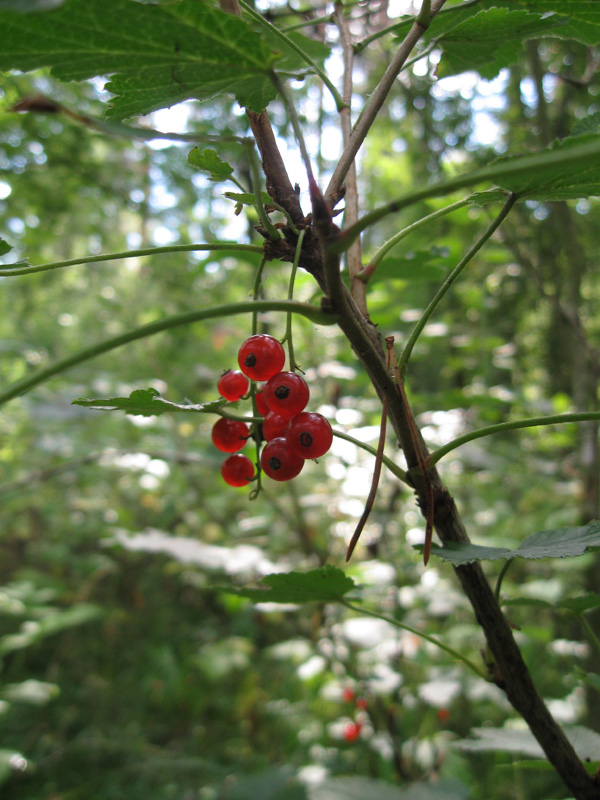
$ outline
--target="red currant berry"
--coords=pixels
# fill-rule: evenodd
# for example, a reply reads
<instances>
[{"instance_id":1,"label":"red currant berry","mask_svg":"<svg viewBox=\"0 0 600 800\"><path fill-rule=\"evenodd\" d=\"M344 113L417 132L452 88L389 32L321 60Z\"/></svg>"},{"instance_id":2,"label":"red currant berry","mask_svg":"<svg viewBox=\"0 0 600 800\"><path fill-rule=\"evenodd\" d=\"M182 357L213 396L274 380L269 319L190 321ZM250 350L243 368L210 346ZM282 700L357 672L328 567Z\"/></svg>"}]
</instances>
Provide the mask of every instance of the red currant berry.
<instances>
[{"instance_id":1,"label":"red currant berry","mask_svg":"<svg viewBox=\"0 0 600 800\"><path fill-rule=\"evenodd\" d=\"M223 417L214 424L211 435L213 443L218 449L224 452L231 453L241 450L246 444L249 437L249 427L244 422Z\"/></svg>"},{"instance_id":2,"label":"red currant berry","mask_svg":"<svg viewBox=\"0 0 600 800\"><path fill-rule=\"evenodd\" d=\"M315 412L302 412L291 419L287 428L285 435L292 451L306 459L315 459L323 455L330 449L333 439L333 432L330 424L326 418Z\"/></svg>"},{"instance_id":3,"label":"red currant berry","mask_svg":"<svg viewBox=\"0 0 600 800\"><path fill-rule=\"evenodd\" d=\"M275 438L285 436L285 432L289 422L290 422L289 417L280 415L270 411L265 417L262 428L264 439L268 442Z\"/></svg>"},{"instance_id":4,"label":"red currant berry","mask_svg":"<svg viewBox=\"0 0 600 800\"><path fill-rule=\"evenodd\" d=\"M285 481L290 480L298 475L301 471L304 465L304 459L294 454L290 449L285 438L281 437L277 437L268 442L263 449L261 455L261 466L267 476L277 481Z\"/></svg>"},{"instance_id":5,"label":"red currant berry","mask_svg":"<svg viewBox=\"0 0 600 800\"><path fill-rule=\"evenodd\" d=\"M352 742L357 740L360 736L361 729L362 727L360 723L354 722L347 722L344 727L343 732L343 738L348 742Z\"/></svg>"},{"instance_id":6,"label":"red currant berry","mask_svg":"<svg viewBox=\"0 0 600 800\"><path fill-rule=\"evenodd\" d=\"M279 341L270 335L259 334L249 337L242 345L238 353L238 361L240 368L245 375L253 380L267 380L281 370L285 361L285 353Z\"/></svg>"},{"instance_id":7,"label":"red currant berry","mask_svg":"<svg viewBox=\"0 0 600 800\"><path fill-rule=\"evenodd\" d=\"M270 412L264 396L264 386L261 386L256 392L255 397L258 414L262 416L265 416Z\"/></svg>"},{"instance_id":8,"label":"red currant berry","mask_svg":"<svg viewBox=\"0 0 600 800\"><path fill-rule=\"evenodd\" d=\"M450 716L450 711L446 708L440 708L437 712L437 716L439 721L443 723L447 722L449 720Z\"/></svg>"},{"instance_id":9,"label":"red currant berry","mask_svg":"<svg viewBox=\"0 0 600 800\"><path fill-rule=\"evenodd\" d=\"M264 392L266 401L271 411L285 416L292 417L300 413L307 405L310 394L308 386L302 377L292 372L280 372L270 378L265 387Z\"/></svg>"},{"instance_id":10,"label":"red currant berry","mask_svg":"<svg viewBox=\"0 0 600 800\"><path fill-rule=\"evenodd\" d=\"M222 476L227 483L232 486L239 487L247 485L254 477L255 470L253 465L249 458L241 454L230 455L221 466L221 472Z\"/></svg>"},{"instance_id":11,"label":"red currant berry","mask_svg":"<svg viewBox=\"0 0 600 800\"><path fill-rule=\"evenodd\" d=\"M360 710L365 711L367 710L368 706L368 702L366 698L364 697L358 697L356 700L355 707Z\"/></svg>"},{"instance_id":12,"label":"red currant berry","mask_svg":"<svg viewBox=\"0 0 600 800\"><path fill-rule=\"evenodd\" d=\"M221 377L216 385L220 395L229 401L234 402L238 400L247 393L249 386L249 380L238 370L227 370Z\"/></svg>"},{"instance_id":13,"label":"red currant berry","mask_svg":"<svg viewBox=\"0 0 600 800\"><path fill-rule=\"evenodd\" d=\"M349 703L354 701L355 697L355 693L353 689L349 687L345 687L342 691L342 697L344 701Z\"/></svg>"}]
</instances>

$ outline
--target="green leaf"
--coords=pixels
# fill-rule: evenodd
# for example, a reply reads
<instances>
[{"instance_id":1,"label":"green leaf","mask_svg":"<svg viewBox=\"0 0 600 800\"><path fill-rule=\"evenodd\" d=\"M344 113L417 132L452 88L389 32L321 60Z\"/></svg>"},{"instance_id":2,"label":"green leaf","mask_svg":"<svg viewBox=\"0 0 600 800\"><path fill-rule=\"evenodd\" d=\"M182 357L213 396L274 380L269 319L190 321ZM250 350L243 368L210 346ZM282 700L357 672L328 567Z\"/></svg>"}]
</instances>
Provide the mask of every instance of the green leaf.
<instances>
[{"instance_id":1,"label":"green leaf","mask_svg":"<svg viewBox=\"0 0 600 800\"><path fill-rule=\"evenodd\" d=\"M327 566L303 573L292 572L267 575L261 582L265 588L253 589L242 589L218 587L223 591L251 599L255 602L294 603L298 604L312 602L334 602L340 599L355 587L354 581L338 568Z\"/></svg>"},{"instance_id":2,"label":"green leaf","mask_svg":"<svg viewBox=\"0 0 600 800\"><path fill-rule=\"evenodd\" d=\"M486 751L499 751L511 753L522 753L528 756L547 759L541 747L530 731L525 729L521 730L507 726L503 728L476 728L471 731L471 738L458 741L453 745L462 750L471 752ZM584 760L588 759L597 760L600 749L600 734L582 726L565 726L563 729L567 738L571 743L580 759Z\"/></svg>"},{"instance_id":3,"label":"green leaf","mask_svg":"<svg viewBox=\"0 0 600 800\"><path fill-rule=\"evenodd\" d=\"M491 8L480 12L455 26L438 40L443 49L443 55L437 70L439 78L469 70L477 70L484 78L491 79L499 73L500 69L516 62L523 48L523 42L529 39L554 34L556 28L565 24L566 18L551 14L543 17L523 10L509 10L505 8Z\"/></svg>"},{"instance_id":4,"label":"green leaf","mask_svg":"<svg viewBox=\"0 0 600 800\"><path fill-rule=\"evenodd\" d=\"M234 94L239 103L255 111L261 111L276 94L268 75L275 56L243 19L225 13L205 2L185 0L172 5L144 5L126 0L67 0L60 8L42 13L24 15L0 9L0 28L4 34L0 57L0 70L18 69L26 71L49 66L53 75L63 81L82 80L105 75L113 76L105 88L115 95L109 115L118 119L151 112L191 98L205 100L223 93Z\"/></svg>"},{"instance_id":5,"label":"green leaf","mask_svg":"<svg viewBox=\"0 0 600 800\"><path fill-rule=\"evenodd\" d=\"M600 674L587 672L576 666L572 673L576 676L575 677L582 681L586 683L592 688L600 694Z\"/></svg>"},{"instance_id":6,"label":"green leaf","mask_svg":"<svg viewBox=\"0 0 600 800\"><path fill-rule=\"evenodd\" d=\"M448 543L443 547L433 546L431 552L444 560L456 565L482 560L505 560L520 557L528 559L573 557L584 554L589 548L600 547L600 522L592 522L585 526L577 527L567 527L535 533L525 539L520 547L514 550L460 543Z\"/></svg>"},{"instance_id":7,"label":"green leaf","mask_svg":"<svg viewBox=\"0 0 600 800\"><path fill-rule=\"evenodd\" d=\"M198 147L194 147L188 155L188 163L197 169L210 173L210 180L214 182L219 182L228 180L234 172L233 168L219 157L215 150L207 148L202 151Z\"/></svg>"},{"instance_id":8,"label":"green leaf","mask_svg":"<svg viewBox=\"0 0 600 800\"><path fill-rule=\"evenodd\" d=\"M5 240L0 237L0 256L4 255L12 250L12 246L8 244Z\"/></svg>"},{"instance_id":9,"label":"green leaf","mask_svg":"<svg viewBox=\"0 0 600 800\"><path fill-rule=\"evenodd\" d=\"M213 413L219 410L227 402L222 399L202 404L179 404L166 400L160 396L159 392L153 388L134 390L128 397L118 397L103 399L90 399L80 398L73 400L72 404L96 409L109 410L121 410L132 415L152 416L166 413L175 412Z\"/></svg>"},{"instance_id":10,"label":"green leaf","mask_svg":"<svg viewBox=\"0 0 600 800\"><path fill-rule=\"evenodd\" d=\"M579 120L574 126L572 132L573 136L585 134L600 134L600 110Z\"/></svg>"}]
</instances>

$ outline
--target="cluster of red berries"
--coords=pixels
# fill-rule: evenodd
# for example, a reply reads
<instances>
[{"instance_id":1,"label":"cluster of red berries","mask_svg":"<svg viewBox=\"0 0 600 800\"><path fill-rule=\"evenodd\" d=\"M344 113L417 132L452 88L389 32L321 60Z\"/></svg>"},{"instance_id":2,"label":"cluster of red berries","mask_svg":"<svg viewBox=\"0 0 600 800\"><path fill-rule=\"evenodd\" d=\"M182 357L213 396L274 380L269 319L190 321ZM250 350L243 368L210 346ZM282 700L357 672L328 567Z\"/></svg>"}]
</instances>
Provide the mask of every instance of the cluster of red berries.
<instances>
[{"instance_id":1,"label":"cluster of red berries","mask_svg":"<svg viewBox=\"0 0 600 800\"><path fill-rule=\"evenodd\" d=\"M362 723L357 720L345 722L342 734L345 741L350 742L356 741L360 737L362 728ZM366 711L368 707L368 703L365 697L356 697L354 690L349 687L345 687L342 692L342 698L347 703L353 703L356 709L360 711Z\"/></svg>"},{"instance_id":2,"label":"cluster of red berries","mask_svg":"<svg viewBox=\"0 0 600 800\"><path fill-rule=\"evenodd\" d=\"M239 370L227 370L216 384L220 395L230 402L238 401L248 393L249 380L266 382L254 392L258 414L264 418L257 433L266 443L261 452L260 463L265 475L277 481L286 481L298 476L307 459L315 459L325 454L331 446L333 438L331 426L325 417L317 413L304 411L310 396L309 388L303 378L293 372L283 371L285 353L280 341L264 333L249 337L241 346L238 355ZM254 434L246 422L221 417L212 428L212 441L220 451L236 454L228 457L220 469L224 480L232 486L246 486L255 476L255 468L249 458L238 453Z\"/></svg>"}]
</instances>

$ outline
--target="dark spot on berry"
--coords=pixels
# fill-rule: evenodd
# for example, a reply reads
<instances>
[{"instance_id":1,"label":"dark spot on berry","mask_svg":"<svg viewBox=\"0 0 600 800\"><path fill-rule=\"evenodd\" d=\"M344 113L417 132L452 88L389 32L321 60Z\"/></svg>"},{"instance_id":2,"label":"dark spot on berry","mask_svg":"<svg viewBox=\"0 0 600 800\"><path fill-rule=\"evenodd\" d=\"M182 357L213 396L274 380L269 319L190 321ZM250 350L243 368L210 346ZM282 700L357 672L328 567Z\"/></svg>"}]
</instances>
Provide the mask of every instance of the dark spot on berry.
<instances>
[{"instance_id":1,"label":"dark spot on berry","mask_svg":"<svg viewBox=\"0 0 600 800\"><path fill-rule=\"evenodd\" d=\"M302 432L299 438L300 444L305 447L310 447L313 442L313 437L307 432Z\"/></svg>"},{"instance_id":2,"label":"dark spot on berry","mask_svg":"<svg viewBox=\"0 0 600 800\"><path fill-rule=\"evenodd\" d=\"M254 367L256 363L257 359L255 353L251 353L245 358L244 362L245 366L250 367Z\"/></svg>"},{"instance_id":3,"label":"dark spot on berry","mask_svg":"<svg viewBox=\"0 0 600 800\"><path fill-rule=\"evenodd\" d=\"M279 399L286 399L288 396L290 391L288 386L280 385L274 391L275 396Z\"/></svg>"},{"instance_id":4,"label":"dark spot on berry","mask_svg":"<svg viewBox=\"0 0 600 800\"><path fill-rule=\"evenodd\" d=\"M274 471L279 470L281 467L281 461L277 458L273 456L269 459L268 463L270 468Z\"/></svg>"}]
</instances>

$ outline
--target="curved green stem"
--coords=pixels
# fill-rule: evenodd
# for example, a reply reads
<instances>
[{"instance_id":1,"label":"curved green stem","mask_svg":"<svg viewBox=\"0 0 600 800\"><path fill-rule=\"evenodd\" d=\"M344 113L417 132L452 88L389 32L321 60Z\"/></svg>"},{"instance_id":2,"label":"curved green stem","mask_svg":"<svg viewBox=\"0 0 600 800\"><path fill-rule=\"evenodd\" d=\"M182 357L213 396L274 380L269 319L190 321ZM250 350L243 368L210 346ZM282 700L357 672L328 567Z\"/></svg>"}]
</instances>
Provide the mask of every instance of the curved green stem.
<instances>
[{"instance_id":1,"label":"curved green stem","mask_svg":"<svg viewBox=\"0 0 600 800\"><path fill-rule=\"evenodd\" d=\"M318 324L324 325L335 324L337 320L336 315L326 313L308 304L298 302L270 301L257 301L251 304L246 302L227 304L186 312L159 320L79 351L48 366L9 386L0 393L0 405L16 397L25 393L56 375L97 356L131 342L178 326L191 324L209 319L257 311L277 311L297 313Z\"/></svg>"},{"instance_id":2,"label":"curved green stem","mask_svg":"<svg viewBox=\"0 0 600 800\"><path fill-rule=\"evenodd\" d=\"M471 660L439 640L425 633L406 624L382 614L372 611L356 605L342 597L339 602L346 607L358 613L367 615L385 621L398 628L406 631L424 639L463 663L479 677L489 682L489 676Z\"/></svg>"},{"instance_id":3,"label":"curved green stem","mask_svg":"<svg viewBox=\"0 0 600 800\"><path fill-rule=\"evenodd\" d=\"M253 299L253 303L257 302L259 300L261 287L262 275L266 262L266 258L263 257L257 269L252 292ZM253 304L252 322L252 335L256 335L258 332L258 310L254 310L254 306Z\"/></svg>"},{"instance_id":4,"label":"curved green stem","mask_svg":"<svg viewBox=\"0 0 600 800\"><path fill-rule=\"evenodd\" d=\"M335 437L343 439L368 452L375 457L377 457L377 450L371 446L343 432L334 429L333 434ZM393 475L394 474L397 478L411 486L412 486L405 471L386 456L382 454L382 461Z\"/></svg>"},{"instance_id":5,"label":"curved green stem","mask_svg":"<svg viewBox=\"0 0 600 800\"><path fill-rule=\"evenodd\" d=\"M496 600L500 605L500 596L501 586L504 578L511 564L514 559L507 559L504 563L501 569L497 579L495 588L494 592Z\"/></svg>"},{"instance_id":6,"label":"curved green stem","mask_svg":"<svg viewBox=\"0 0 600 800\"><path fill-rule=\"evenodd\" d=\"M446 294L467 265L493 234L504 220L516 202L516 194L511 194L498 215L474 244L448 276L423 313L412 332L404 348L398 363L400 374L404 375L409 358L416 343L425 326Z\"/></svg>"},{"instance_id":7,"label":"curved green stem","mask_svg":"<svg viewBox=\"0 0 600 800\"><path fill-rule=\"evenodd\" d=\"M269 218L263 205L259 166L253 139L244 139L244 146L249 162L253 192L255 197L255 204L261 221L270 241L275 242L279 241L282 237Z\"/></svg>"},{"instance_id":8,"label":"curved green stem","mask_svg":"<svg viewBox=\"0 0 600 800\"><path fill-rule=\"evenodd\" d=\"M600 651L600 641L588 621L583 614L577 614L578 618L580 622L586 631L590 638L594 646L599 653Z\"/></svg>"},{"instance_id":9,"label":"curved green stem","mask_svg":"<svg viewBox=\"0 0 600 800\"><path fill-rule=\"evenodd\" d=\"M217 242L219 243L202 244L174 245L140 249L65 260L37 266L3 266L0 270L0 277L12 277L18 275L29 274L89 263L96 263L133 258L180 252L235 250L242 252L263 253L264 247L257 245L245 245L234 242Z\"/></svg>"},{"instance_id":10,"label":"curved green stem","mask_svg":"<svg viewBox=\"0 0 600 800\"><path fill-rule=\"evenodd\" d=\"M238 0L241 8L254 20L286 44L286 46L295 51L307 64L313 68L330 91L335 102L338 112L346 106L339 92L323 70L319 66L293 39L284 33L258 13L247 3L243 0Z\"/></svg>"},{"instance_id":11,"label":"curved green stem","mask_svg":"<svg viewBox=\"0 0 600 800\"><path fill-rule=\"evenodd\" d=\"M287 342L289 355L289 367L290 371L294 372L298 370L302 371L296 362L294 353L292 329L292 315L290 312L287 316L285 336L281 343ZM303 229L300 233L297 244L289 283L288 294L288 300L292 301L293 297L295 278L302 249L302 243L307 229Z\"/></svg>"},{"instance_id":12,"label":"curved green stem","mask_svg":"<svg viewBox=\"0 0 600 800\"><path fill-rule=\"evenodd\" d=\"M361 271L357 273L357 277L365 283L369 281L384 256L403 239L430 222L438 218L463 207L468 204L468 199L463 199L436 211L418 220L400 231L383 244L376 252L365 267ZM401 272L398 277L402 277Z\"/></svg>"},{"instance_id":13,"label":"curved green stem","mask_svg":"<svg viewBox=\"0 0 600 800\"><path fill-rule=\"evenodd\" d=\"M495 424L467 433L436 449L426 460L428 470L443 457L453 450L473 440L498 433L516 429L574 422L579 422L591 420L600 420L600 411L593 412L580 412L531 418Z\"/></svg>"}]
</instances>

